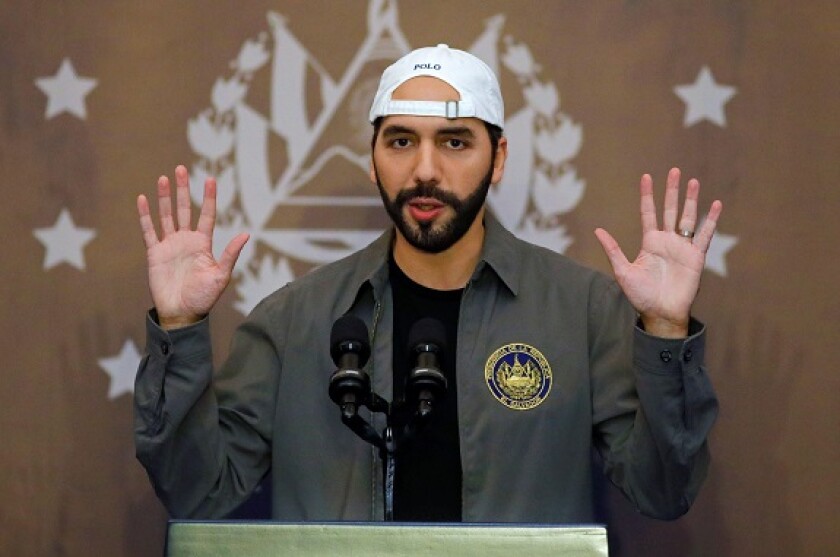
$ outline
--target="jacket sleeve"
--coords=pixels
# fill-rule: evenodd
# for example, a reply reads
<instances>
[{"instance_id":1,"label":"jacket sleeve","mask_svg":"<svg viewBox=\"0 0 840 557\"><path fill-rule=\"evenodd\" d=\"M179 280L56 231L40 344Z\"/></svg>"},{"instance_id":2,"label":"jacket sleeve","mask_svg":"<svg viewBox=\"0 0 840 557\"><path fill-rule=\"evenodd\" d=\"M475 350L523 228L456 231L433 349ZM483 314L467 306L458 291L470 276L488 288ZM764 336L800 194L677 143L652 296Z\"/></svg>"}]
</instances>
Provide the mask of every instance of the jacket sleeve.
<instances>
[{"instance_id":1,"label":"jacket sleeve","mask_svg":"<svg viewBox=\"0 0 840 557\"><path fill-rule=\"evenodd\" d=\"M136 455L146 469L157 494L172 516L178 518L217 518L225 516L246 498L270 467L270 444L275 392L281 370L279 351L268 334L268 315L258 307L234 335L229 358L214 377L208 317L192 326L166 332L156 324L151 311L147 319L147 345L137 373L134 398Z\"/></svg>"},{"instance_id":2,"label":"jacket sleeve","mask_svg":"<svg viewBox=\"0 0 840 557\"><path fill-rule=\"evenodd\" d=\"M637 325L635 312L617 285L604 277L597 280L591 293L589 323L590 357L593 405L593 423L595 443L603 461L604 471L643 514L659 519L674 519L684 514L692 504L707 473L709 462L707 437L717 415L718 404L704 364L705 327L692 318L686 339L662 339L647 334Z\"/></svg>"}]
</instances>

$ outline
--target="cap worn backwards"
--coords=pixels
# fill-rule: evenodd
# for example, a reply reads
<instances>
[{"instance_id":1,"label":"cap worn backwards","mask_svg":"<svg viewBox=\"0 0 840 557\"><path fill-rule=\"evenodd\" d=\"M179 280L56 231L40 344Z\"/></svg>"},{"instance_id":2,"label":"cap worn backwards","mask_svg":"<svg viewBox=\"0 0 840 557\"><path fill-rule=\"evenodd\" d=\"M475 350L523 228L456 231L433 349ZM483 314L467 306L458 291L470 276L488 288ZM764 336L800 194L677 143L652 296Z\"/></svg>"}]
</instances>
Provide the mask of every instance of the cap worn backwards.
<instances>
[{"instance_id":1,"label":"cap worn backwards","mask_svg":"<svg viewBox=\"0 0 840 557\"><path fill-rule=\"evenodd\" d=\"M440 44L435 47L426 47L412 51L395 62L383 72L369 115L370 123L383 116L396 115L436 116L450 118L474 117L504 129L504 107L498 80L488 65L470 53ZM420 76L431 76L446 82L458 92L460 98L446 101L406 100L395 100L391 98L395 89L408 80Z\"/></svg>"}]
</instances>

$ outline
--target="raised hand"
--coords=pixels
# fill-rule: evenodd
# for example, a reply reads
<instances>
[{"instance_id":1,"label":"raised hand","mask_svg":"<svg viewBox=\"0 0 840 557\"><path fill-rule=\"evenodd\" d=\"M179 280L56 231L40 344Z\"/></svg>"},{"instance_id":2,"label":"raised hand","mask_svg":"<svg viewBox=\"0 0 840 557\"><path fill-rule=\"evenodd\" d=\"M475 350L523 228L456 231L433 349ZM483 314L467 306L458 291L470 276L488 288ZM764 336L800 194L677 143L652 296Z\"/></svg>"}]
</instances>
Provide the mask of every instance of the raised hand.
<instances>
[{"instance_id":1,"label":"raised hand","mask_svg":"<svg viewBox=\"0 0 840 557\"><path fill-rule=\"evenodd\" d=\"M617 281L630 302L640 315L646 331L656 336L677 338L687 335L691 306L696 296L705 262L705 257L722 210L722 203L717 200L713 202L700 230L695 234L700 183L694 178L688 181L682 215L679 212L680 170L674 167L669 173L667 178L661 231L658 226L651 176L646 174L642 177L640 185L642 235L642 246L634 262L628 261L615 239L606 231L599 228L595 232L611 264Z\"/></svg>"},{"instance_id":2,"label":"raised hand","mask_svg":"<svg viewBox=\"0 0 840 557\"><path fill-rule=\"evenodd\" d=\"M192 230L188 171L184 166L178 166L175 172L177 188L176 197L177 228L173 215L170 183L166 175L158 178L157 189L161 236L159 240L150 214L149 203L144 195L138 196L137 205L143 237L147 250L149 286L160 324L165 329L178 328L198 321L210 311L229 282L234 265L249 236L245 233L239 234L230 241L219 260L215 260L212 251L212 239L216 215L216 184L213 178L207 179L204 186L204 197L196 229Z\"/></svg>"}]
</instances>

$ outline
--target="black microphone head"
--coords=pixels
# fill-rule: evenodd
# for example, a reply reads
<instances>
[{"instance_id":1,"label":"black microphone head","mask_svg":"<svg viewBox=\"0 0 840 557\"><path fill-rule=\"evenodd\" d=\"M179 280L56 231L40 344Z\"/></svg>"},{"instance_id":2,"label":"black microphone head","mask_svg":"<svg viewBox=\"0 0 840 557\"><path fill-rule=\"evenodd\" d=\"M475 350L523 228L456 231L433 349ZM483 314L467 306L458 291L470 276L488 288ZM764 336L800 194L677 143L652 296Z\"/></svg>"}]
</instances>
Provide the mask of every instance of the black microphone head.
<instances>
[{"instance_id":1,"label":"black microphone head","mask_svg":"<svg viewBox=\"0 0 840 557\"><path fill-rule=\"evenodd\" d=\"M347 314L338 319L334 324L331 331L330 348L331 357L337 366L341 366L340 362L341 356L347 353L354 353L358 355L360 368L365 365L370 355L370 346L368 336L368 330L364 322L355 315Z\"/></svg>"},{"instance_id":2,"label":"black microphone head","mask_svg":"<svg viewBox=\"0 0 840 557\"><path fill-rule=\"evenodd\" d=\"M438 352L444 351L446 346L446 331L443 324L440 320L433 318L427 317L419 320L412 325L408 337L408 347L411 352L424 351L429 351L428 346L435 346Z\"/></svg>"},{"instance_id":3,"label":"black microphone head","mask_svg":"<svg viewBox=\"0 0 840 557\"><path fill-rule=\"evenodd\" d=\"M406 379L406 399L418 403L417 417L424 423L428 418L436 404L445 396L447 388L447 380L440 368L440 359L445 350L446 342L446 331L442 322L433 318L423 318L413 324L408 335L409 342L408 346L412 361L417 364Z\"/></svg>"}]
</instances>

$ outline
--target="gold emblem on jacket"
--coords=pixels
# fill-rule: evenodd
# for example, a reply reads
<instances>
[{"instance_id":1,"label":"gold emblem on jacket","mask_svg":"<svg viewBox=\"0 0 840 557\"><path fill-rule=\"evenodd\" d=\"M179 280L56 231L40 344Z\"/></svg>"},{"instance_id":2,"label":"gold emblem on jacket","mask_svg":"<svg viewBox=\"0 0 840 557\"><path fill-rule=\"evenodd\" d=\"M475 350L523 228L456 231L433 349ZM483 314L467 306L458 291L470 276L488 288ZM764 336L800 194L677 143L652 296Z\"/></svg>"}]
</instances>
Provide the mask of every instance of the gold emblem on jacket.
<instances>
[{"instance_id":1,"label":"gold emblem on jacket","mask_svg":"<svg viewBox=\"0 0 840 557\"><path fill-rule=\"evenodd\" d=\"M499 348L489 357L485 366L485 379L490 391L496 399L509 408L519 410L528 410L534 408L543 402L550 392L552 384L552 374L550 366L541 352L532 346L522 343L510 343Z\"/></svg>"}]
</instances>

